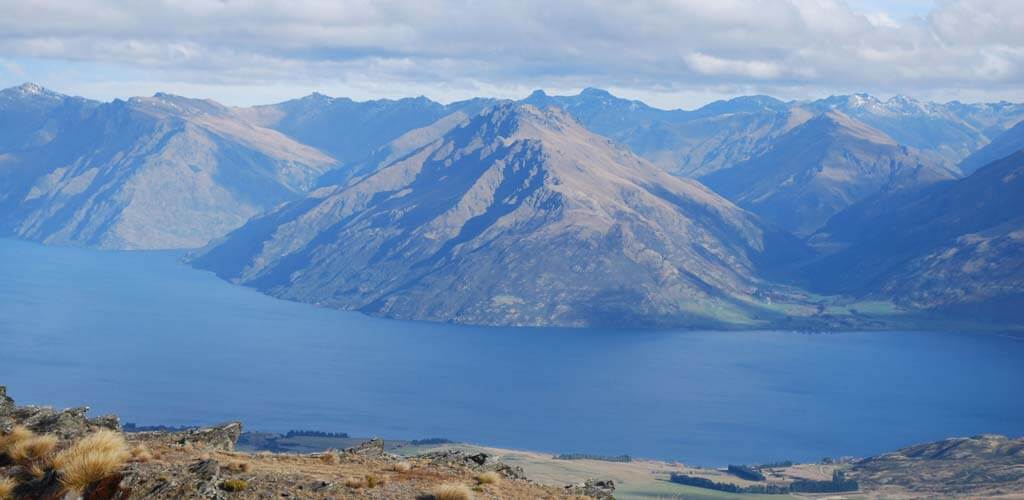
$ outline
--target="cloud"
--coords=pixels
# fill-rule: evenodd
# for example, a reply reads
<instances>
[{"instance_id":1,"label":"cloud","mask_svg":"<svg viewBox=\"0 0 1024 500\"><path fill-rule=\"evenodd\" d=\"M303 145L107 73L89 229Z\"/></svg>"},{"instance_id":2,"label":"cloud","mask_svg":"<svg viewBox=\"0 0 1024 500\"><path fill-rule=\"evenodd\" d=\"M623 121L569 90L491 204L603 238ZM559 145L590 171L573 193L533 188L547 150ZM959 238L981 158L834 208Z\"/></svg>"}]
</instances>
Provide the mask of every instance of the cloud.
<instances>
[{"instance_id":1,"label":"cloud","mask_svg":"<svg viewBox=\"0 0 1024 500\"><path fill-rule=\"evenodd\" d=\"M10 60L44 60L76 64L89 86L117 84L103 80L107 72L88 72L89 65L135 74L135 80L211 88L289 88L300 87L375 89L384 94L420 88L426 94L462 97L484 90L502 92L534 87L575 88L592 85L623 89L634 95L708 94L707 88L751 89L763 92L782 89L796 94L863 90L876 92L939 95L961 92L1020 97L1024 79L1024 4L1018 0L942 0L930 8L917 1L915 13L884 10L888 2L846 2L839 0L630 0L615 2L592 0L495 0L484 2L468 0L160 0L149 2L114 0L0 0L0 53Z\"/></svg>"}]
</instances>

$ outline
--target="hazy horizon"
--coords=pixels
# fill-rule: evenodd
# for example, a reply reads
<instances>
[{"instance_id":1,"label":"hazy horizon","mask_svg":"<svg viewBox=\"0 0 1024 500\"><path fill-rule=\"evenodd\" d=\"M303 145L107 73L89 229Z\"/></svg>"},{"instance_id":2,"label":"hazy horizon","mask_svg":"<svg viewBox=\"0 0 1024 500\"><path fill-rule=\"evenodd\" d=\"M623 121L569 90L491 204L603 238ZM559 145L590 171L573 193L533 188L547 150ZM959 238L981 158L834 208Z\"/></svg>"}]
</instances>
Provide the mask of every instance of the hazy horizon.
<instances>
[{"instance_id":1,"label":"hazy horizon","mask_svg":"<svg viewBox=\"0 0 1024 500\"><path fill-rule=\"evenodd\" d=\"M517 101L525 99L538 90L550 96L573 96L578 95L589 89L608 92L616 98L639 101L653 108L668 111L694 111L711 104L746 97L767 97L786 103L807 103L830 98L860 95L867 95L884 102L894 98L903 97L923 103L933 103L943 105L957 102L968 104L1023 103L1024 99L1019 101L999 100L986 101L982 100L966 101L953 99L945 101L920 98L914 95L900 94L874 94L867 92L831 93L798 99L787 99L767 94L741 94L724 96L686 107L682 106L663 106L621 93L615 90L593 86L588 86L563 90L534 89L522 95L511 96L477 95L455 100L440 100L424 94L415 94L396 96L371 96L359 98L347 95L335 95L316 89L276 101L258 102L247 104L237 104L202 95L183 94L157 89L147 94L124 95L105 98L71 93L32 81L26 81L19 84L0 88L4 90L22 87L28 85L35 85L47 90L72 97L78 97L108 103L118 99L123 100L138 98L154 97L159 94L165 94L194 99L211 100L227 106L240 108L273 105L292 100L320 95L333 99L350 99L356 102L425 98L445 105L476 98L507 100Z\"/></svg>"}]
</instances>

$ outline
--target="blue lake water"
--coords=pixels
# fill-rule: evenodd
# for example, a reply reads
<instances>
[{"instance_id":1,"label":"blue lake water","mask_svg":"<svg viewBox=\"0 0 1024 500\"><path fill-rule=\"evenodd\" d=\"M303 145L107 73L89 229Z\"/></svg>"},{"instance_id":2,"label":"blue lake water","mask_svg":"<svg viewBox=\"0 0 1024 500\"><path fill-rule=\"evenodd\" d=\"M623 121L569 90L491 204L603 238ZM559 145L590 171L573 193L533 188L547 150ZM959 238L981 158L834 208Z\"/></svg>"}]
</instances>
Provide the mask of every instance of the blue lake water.
<instances>
[{"instance_id":1,"label":"blue lake water","mask_svg":"<svg viewBox=\"0 0 1024 500\"><path fill-rule=\"evenodd\" d=\"M545 451L635 455L707 465L874 454L916 442L981 433L1024 434L1024 339L1007 335L956 333L883 332L810 335L788 332L717 332L483 328L385 320L273 299L179 264L180 254L168 252L102 252L0 239L0 380L19 402L64 406L91 405L95 414L112 413L139 424L206 424L238 418L254 430L312 429L399 438L443 437L488 445Z\"/></svg>"}]
</instances>

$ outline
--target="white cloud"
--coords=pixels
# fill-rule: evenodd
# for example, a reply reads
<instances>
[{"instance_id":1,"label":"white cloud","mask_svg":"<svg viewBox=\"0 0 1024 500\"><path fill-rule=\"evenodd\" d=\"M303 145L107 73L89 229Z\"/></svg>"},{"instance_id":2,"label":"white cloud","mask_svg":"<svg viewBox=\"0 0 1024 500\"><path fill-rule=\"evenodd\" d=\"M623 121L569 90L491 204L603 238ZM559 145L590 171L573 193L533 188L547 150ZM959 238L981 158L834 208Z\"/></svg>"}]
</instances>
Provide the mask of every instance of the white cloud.
<instances>
[{"instance_id":1,"label":"white cloud","mask_svg":"<svg viewBox=\"0 0 1024 500\"><path fill-rule=\"evenodd\" d=\"M704 75L717 75L738 76L756 79L771 79L780 77L783 73L781 66L773 62L761 61L728 60L696 52L687 55L685 59L693 70Z\"/></svg>"},{"instance_id":2,"label":"white cloud","mask_svg":"<svg viewBox=\"0 0 1024 500\"><path fill-rule=\"evenodd\" d=\"M937 96L969 93L1021 99L1024 85L1024 3L1019 0L943 0L930 8L931 0L911 0L903 10L885 8L898 3L863 0L624 0L495 0L484 2L461 0L195 0L136 2L116 0L0 0L0 53L10 60L76 65L76 79L56 82L73 88L143 88L147 85L199 89L234 97L235 102L260 99L284 89L312 88L375 92L385 96L402 92L452 98L489 93L503 96L528 88L610 87L638 96L710 95L709 89L743 89L767 93L784 90L792 97L850 90ZM65 72L36 73L27 64L27 78L43 80Z\"/></svg>"}]
</instances>

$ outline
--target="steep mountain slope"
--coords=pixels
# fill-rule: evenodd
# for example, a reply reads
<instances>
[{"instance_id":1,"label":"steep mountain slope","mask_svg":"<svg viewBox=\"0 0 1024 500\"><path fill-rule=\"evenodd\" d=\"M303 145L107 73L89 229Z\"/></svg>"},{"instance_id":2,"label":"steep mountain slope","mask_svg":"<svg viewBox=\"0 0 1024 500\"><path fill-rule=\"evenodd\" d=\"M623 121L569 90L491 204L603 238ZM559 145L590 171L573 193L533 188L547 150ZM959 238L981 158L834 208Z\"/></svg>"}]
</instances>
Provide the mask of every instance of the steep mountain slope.
<instances>
[{"instance_id":1,"label":"steep mountain slope","mask_svg":"<svg viewBox=\"0 0 1024 500\"><path fill-rule=\"evenodd\" d=\"M656 109L639 101L620 99L600 89L586 89L576 96L549 96L540 91L533 92L524 102L543 105L554 104L561 106L591 130L615 140L668 171L683 176L698 178L721 169L726 169L764 153L778 137L816 116L835 111L855 119L890 136L896 143L914 148L928 161L953 170L961 160L1024 118L1024 106L1010 103L975 104L922 102L899 96L884 101L866 94L835 96L819 100L785 102L766 96L746 96L724 101L716 101L693 111Z\"/></svg>"},{"instance_id":2,"label":"steep mountain slope","mask_svg":"<svg viewBox=\"0 0 1024 500\"><path fill-rule=\"evenodd\" d=\"M800 234L808 234L821 226L833 215L860 200L882 191L893 191L953 178L955 174L924 158L914 150L899 145L888 136L840 113L832 111L812 119L776 140L764 154L731 168L717 171L700 179L720 194L781 227Z\"/></svg>"},{"instance_id":3,"label":"steep mountain slope","mask_svg":"<svg viewBox=\"0 0 1024 500\"><path fill-rule=\"evenodd\" d=\"M489 109L450 131L441 139L346 187L324 188L257 218L192 257L193 265L280 297L400 318L515 325L708 324L714 319L743 322L757 305L762 264L804 250L795 240L765 228L757 219L693 181L673 177L590 132L557 108L544 109L506 102Z\"/></svg>"},{"instance_id":4,"label":"steep mountain slope","mask_svg":"<svg viewBox=\"0 0 1024 500\"><path fill-rule=\"evenodd\" d=\"M42 91L11 100L32 106L24 101L44 96L53 112L45 119L23 130L36 130L0 149L0 231L27 239L60 244L81 244L123 249L192 248L243 224L250 216L305 193L323 173L334 165L334 160L275 131L251 125L215 102L189 99L164 94L102 104ZM6 111L14 105L0 109L1 120L11 120Z\"/></svg>"},{"instance_id":5,"label":"steep mountain slope","mask_svg":"<svg viewBox=\"0 0 1024 500\"><path fill-rule=\"evenodd\" d=\"M80 120L83 115L92 111L100 103L82 98L65 96L31 83L27 83L20 86L0 90L0 154L8 154L12 152L40 146L53 139L55 132L69 122Z\"/></svg>"},{"instance_id":6,"label":"steep mountain slope","mask_svg":"<svg viewBox=\"0 0 1024 500\"><path fill-rule=\"evenodd\" d=\"M493 103L491 99L480 98L444 105L423 97L394 100L385 99L359 102L346 98L336 98L315 93L306 97L275 104L235 110L237 114L256 124L276 130L298 141L320 149L339 161L342 167L334 170L331 176L323 181L323 185L341 183L378 164L371 164L372 157L379 149L413 130L423 128L454 114L456 118L446 120L457 122Z\"/></svg>"},{"instance_id":7,"label":"steep mountain slope","mask_svg":"<svg viewBox=\"0 0 1024 500\"><path fill-rule=\"evenodd\" d=\"M792 109L787 104L767 96L751 96L715 102L693 111L655 109L639 101L618 98L604 90L588 88L575 96L550 96L538 90L522 102L542 106L559 105L590 130L613 139L667 171L681 176L696 177L721 168L726 168L751 157L767 148L773 138L806 120L811 115L800 109Z\"/></svg>"},{"instance_id":8,"label":"steep mountain slope","mask_svg":"<svg viewBox=\"0 0 1024 500\"><path fill-rule=\"evenodd\" d=\"M815 278L808 281L823 290L893 298L897 302L920 308L985 311L989 314L1024 318L1024 210L1024 150L979 169L964 179L939 183L922 189L873 198L855 206L834 217L816 236L828 240L841 250L812 266L807 273Z\"/></svg>"},{"instance_id":9,"label":"steep mountain slope","mask_svg":"<svg viewBox=\"0 0 1024 500\"><path fill-rule=\"evenodd\" d=\"M923 102L903 96L896 96L884 101L865 93L843 96L836 96L803 104L805 108L818 112L834 110L856 119L890 136L899 144L915 148L931 160L952 168L971 153L985 145L1024 117L1024 106L1009 103L977 104Z\"/></svg>"},{"instance_id":10,"label":"steep mountain slope","mask_svg":"<svg viewBox=\"0 0 1024 500\"><path fill-rule=\"evenodd\" d=\"M988 164L1008 156L1020 150L1024 149L1024 120L997 137L990 143L984 147L976 151L962 161L959 166L960 170L966 174L969 174Z\"/></svg>"}]
</instances>

